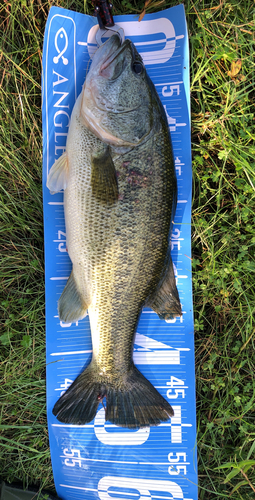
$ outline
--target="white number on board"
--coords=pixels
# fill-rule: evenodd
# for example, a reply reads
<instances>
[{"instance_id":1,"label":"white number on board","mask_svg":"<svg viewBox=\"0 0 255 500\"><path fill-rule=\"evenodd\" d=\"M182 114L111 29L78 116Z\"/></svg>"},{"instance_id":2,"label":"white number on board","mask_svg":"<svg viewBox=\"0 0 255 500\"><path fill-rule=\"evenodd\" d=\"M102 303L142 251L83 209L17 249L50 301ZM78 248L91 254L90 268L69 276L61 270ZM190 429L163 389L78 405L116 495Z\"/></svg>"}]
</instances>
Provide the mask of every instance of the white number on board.
<instances>
[{"instance_id":1,"label":"white number on board","mask_svg":"<svg viewBox=\"0 0 255 500\"><path fill-rule=\"evenodd\" d=\"M186 459L186 453L184 452L178 452L175 454L177 458L173 458L174 453L172 452L168 454L168 460L171 464L171 465L168 469L168 473L171 475L178 475L181 473L185 475L187 474L187 470ZM182 462L180 465L180 461ZM175 464L179 463L179 465Z\"/></svg>"},{"instance_id":2,"label":"white number on board","mask_svg":"<svg viewBox=\"0 0 255 500\"><path fill-rule=\"evenodd\" d=\"M80 468L81 466L81 462L80 458L81 458L80 454L80 450L76 449L71 449L65 448L63 451L64 456L67 457L64 462L66 466L71 467L75 467L76 463Z\"/></svg>"},{"instance_id":3,"label":"white number on board","mask_svg":"<svg viewBox=\"0 0 255 500\"><path fill-rule=\"evenodd\" d=\"M140 497L139 500L150 500L153 498L166 498L157 494L162 492L170 494L174 500L180 499L184 499L183 491L179 485L172 481L165 481L125 477L104 476L98 483L98 493L100 500L119 500L123 500L124 494L128 495L127 489L132 489L139 493ZM117 488L121 491L112 491L113 496L111 495L110 488ZM131 495L137 497L137 494Z\"/></svg>"},{"instance_id":4,"label":"white number on board","mask_svg":"<svg viewBox=\"0 0 255 500\"><path fill-rule=\"evenodd\" d=\"M169 97L173 96L175 90L177 95L181 94L180 93L180 86L178 85L170 85L170 89L168 92L167 87L168 86L164 86L162 89L162 95L165 97Z\"/></svg>"},{"instance_id":5,"label":"white number on board","mask_svg":"<svg viewBox=\"0 0 255 500\"><path fill-rule=\"evenodd\" d=\"M140 445L146 442L150 434L150 428L148 427L141 429L133 431L129 431L121 430L111 432L105 429L105 411L102 407L98 412L95 418L94 425L94 431L97 438L100 442L107 445L128 446L136 445ZM120 428L114 425L111 425L112 428Z\"/></svg>"}]
</instances>

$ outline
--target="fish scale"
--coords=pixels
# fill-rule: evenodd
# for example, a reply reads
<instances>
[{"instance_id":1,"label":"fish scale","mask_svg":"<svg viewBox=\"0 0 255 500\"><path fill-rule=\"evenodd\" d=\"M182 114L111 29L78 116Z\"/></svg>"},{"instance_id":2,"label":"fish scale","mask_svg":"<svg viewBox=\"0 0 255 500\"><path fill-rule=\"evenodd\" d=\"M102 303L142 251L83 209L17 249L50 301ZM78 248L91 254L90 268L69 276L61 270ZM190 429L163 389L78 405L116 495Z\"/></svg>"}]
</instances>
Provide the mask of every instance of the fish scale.
<instances>
[{"instance_id":1,"label":"fish scale","mask_svg":"<svg viewBox=\"0 0 255 500\"><path fill-rule=\"evenodd\" d=\"M128 39L121 47L119 38L115 35L99 48L95 55L81 94L77 100L73 110L67 139L66 152L55 164L51 170L47 185L53 192L61 187L65 187L64 202L68 251L73 265L73 270L59 301L59 320L70 322L83 318L88 310L91 328L93 351L91 362L56 403L53 412L60 421L81 424L91 421L94 417L100 400L106 395L106 419L117 425L134 428L156 425L174 415L171 406L136 368L132 358L133 346L137 323L143 306L148 304L164 319L182 314L168 243L176 196L176 180L171 146L166 118L155 89L145 71L137 76L132 68L136 50ZM113 114L107 106L102 110L103 100L98 98L103 95L105 100L108 92L110 103L115 102L115 109L124 109L123 116L120 111ZM131 103L137 106L135 119ZM100 108L95 107L100 101Z\"/></svg>"}]
</instances>

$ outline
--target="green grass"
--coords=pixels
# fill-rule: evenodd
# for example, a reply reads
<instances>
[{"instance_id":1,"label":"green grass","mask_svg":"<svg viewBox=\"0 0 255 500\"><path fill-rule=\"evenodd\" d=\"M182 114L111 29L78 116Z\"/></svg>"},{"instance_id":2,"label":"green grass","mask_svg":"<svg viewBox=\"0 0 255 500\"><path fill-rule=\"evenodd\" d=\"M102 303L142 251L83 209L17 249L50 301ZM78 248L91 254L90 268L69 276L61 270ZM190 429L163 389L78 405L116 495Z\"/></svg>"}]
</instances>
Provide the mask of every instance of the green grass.
<instances>
[{"instance_id":1,"label":"green grass","mask_svg":"<svg viewBox=\"0 0 255 500\"><path fill-rule=\"evenodd\" d=\"M208 1L186 0L185 5L190 37L193 175L193 274L196 350L199 499L214 500L222 498L249 500L255 497L255 353L255 289L254 284L255 204L254 49L255 33L253 0ZM0 431L0 476L7 481L23 481L24 487L35 482L39 487L54 490L48 441L45 406L45 369L44 272L41 180L42 143L41 136L40 86L43 34L49 8L53 1L10 0L0 3L1 34L0 51L1 68L0 113L1 118L0 169L1 262L0 269L1 294L0 371L1 382ZM115 13L142 13L144 1L115 0ZM92 13L91 2L60 0L53 4ZM163 5L151 1L149 12L179 3L166 0Z\"/></svg>"}]
</instances>

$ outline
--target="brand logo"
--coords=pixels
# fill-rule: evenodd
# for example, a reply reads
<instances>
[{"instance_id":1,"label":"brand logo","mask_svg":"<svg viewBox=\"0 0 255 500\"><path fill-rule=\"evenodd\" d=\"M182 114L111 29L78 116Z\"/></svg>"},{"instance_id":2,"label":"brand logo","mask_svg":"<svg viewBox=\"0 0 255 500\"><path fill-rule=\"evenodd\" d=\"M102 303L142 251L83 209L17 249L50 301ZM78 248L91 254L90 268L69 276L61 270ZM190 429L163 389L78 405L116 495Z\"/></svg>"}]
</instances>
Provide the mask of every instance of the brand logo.
<instances>
[{"instance_id":1,"label":"brand logo","mask_svg":"<svg viewBox=\"0 0 255 500\"><path fill-rule=\"evenodd\" d=\"M53 59L54 64L58 64L60 58L62 58L63 64L66 65L68 64L68 59L62 55L66 52L66 51L68 47L68 39L67 34L64 28L62 26L57 32L55 36L55 47L58 53L58 56L54 56ZM59 45L62 46L64 41L64 45L65 44L62 50L59 47Z\"/></svg>"}]
</instances>

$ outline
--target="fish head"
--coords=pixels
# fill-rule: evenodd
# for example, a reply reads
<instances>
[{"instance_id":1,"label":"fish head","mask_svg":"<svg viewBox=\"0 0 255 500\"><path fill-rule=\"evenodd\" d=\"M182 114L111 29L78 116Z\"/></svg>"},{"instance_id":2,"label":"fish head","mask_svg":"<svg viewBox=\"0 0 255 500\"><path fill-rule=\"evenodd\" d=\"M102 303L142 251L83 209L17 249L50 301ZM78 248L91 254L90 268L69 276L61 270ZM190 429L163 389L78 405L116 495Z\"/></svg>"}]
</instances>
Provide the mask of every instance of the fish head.
<instances>
[{"instance_id":1,"label":"fish head","mask_svg":"<svg viewBox=\"0 0 255 500\"><path fill-rule=\"evenodd\" d=\"M155 124L155 117L154 108L156 92L147 74L141 57L138 53L133 43L127 39L122 44L119 37L116 33L97 49L84 85L81 106L81 115L86 126L98 137L103 141L113 146L134 146L140 143L151 131Z\"/></svg>"}]
</instances>

